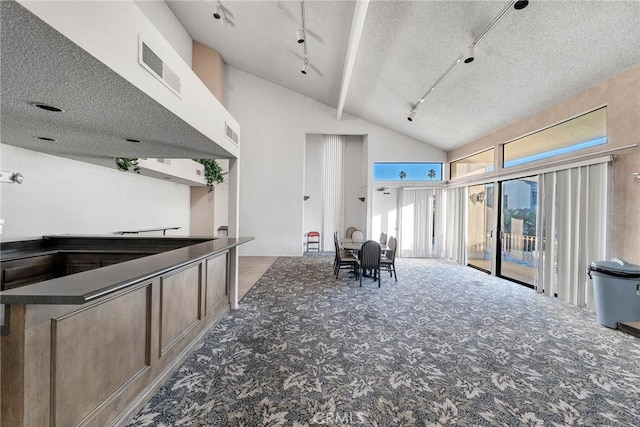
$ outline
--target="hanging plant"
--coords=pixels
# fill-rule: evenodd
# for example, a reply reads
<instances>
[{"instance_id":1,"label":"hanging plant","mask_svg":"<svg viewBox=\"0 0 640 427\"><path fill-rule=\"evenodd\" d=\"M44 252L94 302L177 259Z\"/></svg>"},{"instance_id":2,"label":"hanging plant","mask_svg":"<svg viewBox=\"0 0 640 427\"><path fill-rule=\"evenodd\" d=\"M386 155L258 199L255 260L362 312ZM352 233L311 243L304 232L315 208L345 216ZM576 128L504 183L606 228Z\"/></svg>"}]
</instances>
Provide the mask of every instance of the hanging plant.
<instances>
[{"instance_id":1,"label":"hanging plant","mask_svg":"<svg viewBox=\"0 0 640 427\"><path fill-rule=\"evenodd\" d=\"M214 184L224 182L224 175L226 175L222 168L215 159L193 159L204 166L204 171L206 184L209 192L214 192Z\"/></svg>"},{"instance_id":2,"label":"hanging plant","mask_svg":"<svg viewBox=\"0 0 640 427\"><path fill-rule=\"evenodd\" d=\"M136 173L140 174L139 159L137 158L114 158L118 169L123 172L127 172L132 170Z\"/></svg>"}]
</instances>

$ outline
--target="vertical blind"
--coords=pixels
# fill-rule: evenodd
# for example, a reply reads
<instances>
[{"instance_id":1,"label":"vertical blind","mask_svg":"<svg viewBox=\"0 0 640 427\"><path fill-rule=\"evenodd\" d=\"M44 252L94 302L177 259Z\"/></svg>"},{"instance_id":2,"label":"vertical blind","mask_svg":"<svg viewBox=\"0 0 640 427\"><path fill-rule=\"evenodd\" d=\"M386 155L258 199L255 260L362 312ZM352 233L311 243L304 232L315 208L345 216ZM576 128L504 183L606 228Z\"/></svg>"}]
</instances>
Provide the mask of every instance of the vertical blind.
<instances>
[{"instance_id":1,"label":"vertical blind","mask_svg":"<svg viewBox=\"0 0 640 427\"><path fill-rule=\"evenodd\" d=\"M537 290L551 297L555 296L574 305L595 310L592 284L586 273L590 262L605 259L606 249L608 181L609 167L606 162L539 175L542 190L541 225L538 229L539 236L544 238L544 245L539 245L538 252L539 265L537 275Z\"/></svg>"},{"instance_id":2,"label":"vertical blind","mask_svg":"<svg viewBox=\"0 0 640 427\"><path fill-rule=\"evenodd\" d=\"M466 187L459 187L457 188L447 188L445 192L445 211L444 213L445 219L444 257L460 264L466 264L466 218L466 195L467 191Z\"/></svg>"},{"instance_id":3,"label":"vertical blind","mask_svg":"<svg viewBox=\"0 0 640 427\"><path fill-rule=\"evenodd\" d=\"M401 193L400 207L401 215L401 229L399 243L400 249L399 256L404 257L428 257L433 256L432 250L433 244L433 205L434 201L432 189L408 189L404 188Z\"/></svg>"},{"instance_id":4,"label":"vertical blind","mask_svg":"<svg viewBox=\"0 0 640 427\"><path fill-rule=\"evenodd\" d=\"M323 223L323 231L322 236L323 246L322 250L333 251L333 233L343 229L343 188L344 166L344 153L346 142L345 136L337 135L325 135L323 147L323 207L322 211Z\"/></svg>"}]
</instances>

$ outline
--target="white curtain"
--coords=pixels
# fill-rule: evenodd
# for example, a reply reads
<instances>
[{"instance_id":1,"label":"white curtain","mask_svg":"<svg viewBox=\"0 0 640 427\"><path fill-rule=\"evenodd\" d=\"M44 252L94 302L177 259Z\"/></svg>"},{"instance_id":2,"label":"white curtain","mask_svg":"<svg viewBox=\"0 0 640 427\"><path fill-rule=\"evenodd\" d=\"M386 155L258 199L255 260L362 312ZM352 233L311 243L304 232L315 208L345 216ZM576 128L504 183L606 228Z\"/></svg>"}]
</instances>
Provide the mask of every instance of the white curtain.
<instances>
[{"instance_id":1,"label":"white curtain","mask_svg":"<svg viewBox=\"0 0 640 427\"><path fill-rule=\"evenodd\" d=\"M337 135L325 135L323 150L323 228L322 235L323 246L322 251L334 251L333 233L337 231L340 233L343 228L343 196L344 156L346 141L345 136Z\"/></svg>"},{"instance_id":2,"label":"white curtain","mask_svg":"<svg viewBox=\"0 0 640 427\"><path fill-rule=\"evenodd\" d=\"M433 256L438 257L444 257L445 239L445 216L444 189L436 189L434 201L435 209L435 232L434 251Z\"/></svg>"},{"instance_id":3,"label":"white curtain","mask_svg":"<svg viewBox=\"0 0 640 427\"><path fill-rule=\"evenodd\" d=\"M458 188L447 188L445 192L445 222L444 257L452 260L459 264L466 265L466 213L466 195L467 191L466 187L460 187Z\"/></svg>"},{"instance_id":4,"label":"white curtain","mask_svg":"<svg viewBox=\"0 0 640 427\"><path fill-rule=\"evenodd\" d=\"M545 243L543 253L542 271L538 270L538 291L543 290L549 296L556 296L562 300L578 306L594 310L592 285L586 274L590 262L605 259L606 251L607 212L609 167L607 163L591 165L543 174L541 180L543 195L543 226Z\"/></svg>"},{"instance_id":5,"label":"white curtain","mask_svg":"<svg viewBox=\"0 0 640 427\"><path fill-rule=\"evenodd\" d=\"M433 206L434 200L433 193L433 189L402 189L401 194L400 206L401 216L401 227L399 243L400 248L399 257L428 257L433 256Z\"/></svg>"}]
</instances>

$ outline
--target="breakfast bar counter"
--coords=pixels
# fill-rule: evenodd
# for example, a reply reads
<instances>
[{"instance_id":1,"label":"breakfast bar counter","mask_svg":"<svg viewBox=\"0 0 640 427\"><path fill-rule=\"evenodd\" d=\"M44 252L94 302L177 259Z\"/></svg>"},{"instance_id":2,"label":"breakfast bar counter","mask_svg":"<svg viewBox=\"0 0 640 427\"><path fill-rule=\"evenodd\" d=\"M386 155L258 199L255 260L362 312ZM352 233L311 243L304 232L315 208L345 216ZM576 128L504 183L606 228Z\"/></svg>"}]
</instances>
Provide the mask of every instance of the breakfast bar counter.
<instances>
[{"instance_id":1,"label":"breakfast bar counter","mask_svg":"<svg viewBox=\"0 0 640 427\"><path fill-rule=\"evenodd\" d=\"M3 331L0 337L1 425L28 426L123 425L133 416L180 365L203 336L237 301L237 247L254 238L231 238L107 236L47 236L42 240L2 243L2 290L0 300L5 313Z\"/></svg>"}]
</instances>

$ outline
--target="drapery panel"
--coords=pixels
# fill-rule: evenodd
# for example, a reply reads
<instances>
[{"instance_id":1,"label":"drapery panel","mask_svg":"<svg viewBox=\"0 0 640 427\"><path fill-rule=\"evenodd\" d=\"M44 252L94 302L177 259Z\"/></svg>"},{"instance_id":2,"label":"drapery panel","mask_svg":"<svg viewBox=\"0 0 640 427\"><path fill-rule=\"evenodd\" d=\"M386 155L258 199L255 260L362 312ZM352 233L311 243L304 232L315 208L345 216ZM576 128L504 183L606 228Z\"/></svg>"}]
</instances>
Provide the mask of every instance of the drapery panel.
<instances>
[{"instance_id":1,"label":"drapery panel","mask_svg":"<svg viewBox=\"0 0 640 427\"><path fill-rule=\"evenodd\" d=\"M325 135L323 147L323 210L322 214L323 226L322 235L323 251L334 251L333 232L343 230L343 220L344 216L343 207L343 201L344 158L344 154L346 142L346 137L341 135Z\"/></svg>"}]
</instances>

